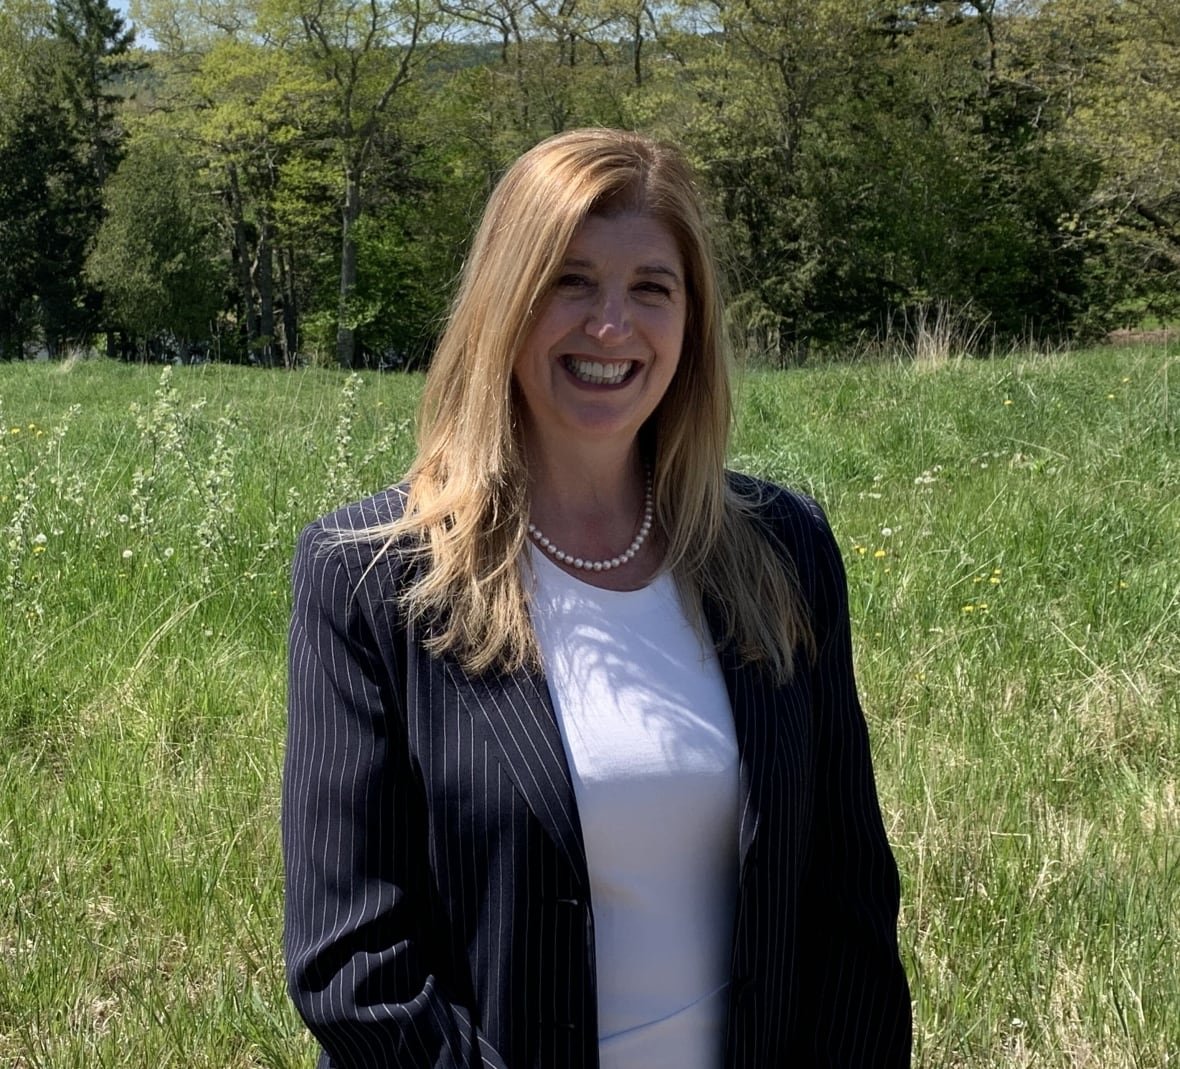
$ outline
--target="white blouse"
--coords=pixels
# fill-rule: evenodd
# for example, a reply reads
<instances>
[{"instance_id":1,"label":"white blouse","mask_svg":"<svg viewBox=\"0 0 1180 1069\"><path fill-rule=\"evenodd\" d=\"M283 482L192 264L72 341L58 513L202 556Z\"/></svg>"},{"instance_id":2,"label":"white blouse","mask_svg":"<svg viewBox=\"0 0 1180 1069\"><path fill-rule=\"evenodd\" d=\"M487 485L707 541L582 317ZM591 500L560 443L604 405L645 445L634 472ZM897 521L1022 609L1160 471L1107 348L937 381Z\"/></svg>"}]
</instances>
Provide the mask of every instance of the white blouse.
<instances>
[{"instance_id":1,"label":"white blouse","mask_svg":"<svg viewBox=\"0 0 1180 1069\"><path fill-rule=\"evenodd\" d=\"M595 935L601 1069L717 1069L722 1064L738 863L738 754L729 700L716 654L686 618L671 577L664 574L644 589L625 592L603 590L577 580L532 547L534 585L531 609L573 784L588 862Z\"/></svg>"}]
</instances>

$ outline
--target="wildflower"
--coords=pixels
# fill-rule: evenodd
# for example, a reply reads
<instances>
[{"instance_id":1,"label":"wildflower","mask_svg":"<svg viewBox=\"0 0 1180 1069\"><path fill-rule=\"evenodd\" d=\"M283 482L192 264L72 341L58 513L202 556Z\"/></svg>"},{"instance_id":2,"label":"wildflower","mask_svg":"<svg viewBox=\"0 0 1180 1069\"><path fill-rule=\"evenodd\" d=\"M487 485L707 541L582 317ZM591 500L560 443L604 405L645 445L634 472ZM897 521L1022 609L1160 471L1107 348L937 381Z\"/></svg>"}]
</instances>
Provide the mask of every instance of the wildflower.
<instances>
[{"instance_id":1,"label":"wildflower","mask_svg":"<svg viewBox=\"0 0 1180 1069\"><path fill-rule=\"evenodd\" d=\"M45 545L35 545L33 549L33 552L36 556L45 552Z\"/></svg>"},{"instance_id":2,"label":"wildflower","mask_svg":"<svg viewBox=\"0 0 1180 1069\"><path fill-rule=\"evenodd\" d=\"M163 551L163 555L165 559L171 559L175 552L174 547L168 546Z\"/></svg>"},{"instance_id":3,"label":"wildflower","mask_svg":"<svg viewBox=\"0 0 1180 1069\"><path fill-rule=\"evenodd\" d=\"M10 428L10 435L19 435L21 432L21 428L18 426Z\"/></svg>"},{"instance_id":4,"label":"wildflower","mask_svg":"<svg viewBox=\"0 0 1180 1069\"><path fill-rule=\"evenodd\" d=\"M129 548L122 550L122 558L125 560L131 559L133 555L133 551Z\"/></svg>"},{"instance_id":5,"label":"wildflower","mask_svg":"<svg viewBox=\"0 0 1180 1069\"><path fill-rule=\"evenodd\" d=\"M1131 381L1129 377L1124 377L1120 380L1122 384L1127 384Z\"/></svg>"},{"instance_id":6,"label":"wildflower","mask_svg":"<svg viewBox=\"0 0 1180 1069\"><path fill-rule=\"evenodd\" d=\"M1126 581L1120 580L1118 583L1118 589L1127 589L1128 585Z\"/></svg>"},{"instance_id":7,"label":"wildflower","mask_svg":"<svg viewBox=\"0 0 1180 1069\"><path fill-rule=\"evenodd\" d=\"M973 583L978 584L983 581L983 576L975 576L973 579Z\"/></svg>"},{"instance_id":8,"label":"wildflower","mask_svg":"<svg viewBox=\"0 0 1180 1069\"><path fill-rule=\"evenodd\" d=\"M915 679L919 682L924 682L926 678L926 674L923 672L919 672L915 674Z\"/></svg>"},{"instance_id":9,"label":"wildflower","mask_svg":"<svg viewBox=\"0 0 1180 1069\"><path fill-rule=\"evenodd\" d=\"M873 555L875 559L881 559L887 557L887 552L884 548L880 548L875 551Z\"/></svg>"},{"instance_id":10,"label":"wildflower","mask_svg":"<svg viewBox=\"0 0 1180 1069\"><path fill-rule=\"evenodd\" d=\"M1013 404L1013 402L1010 398L1006 398L1002 401L1004 406L1009 406Z\"/></svg>"},{"instance_id":11,"label":"wildflower","mask_svg":"<svg viewBox=\"0 0 1180 1069\"><path fill-rule=\"evenodd\" d=\"M119 514L117 517L117 521L119 524L126 525L129 521L129 516L126 514Z\"/></svg>"},{"instance_id":12,"label":"wildflower","mask_svg":"<svg viewBox=\"0 0 1180 1069\"><path fill-rule=\"evenodd\" d=\"M1111 393L1110 393L1106 395L1107 399L1111 400L1115 399L1115 394Z\"/></svg>"},{"instance_id":13,"label":"wildflower","mask_svg":"<svg viewBox=\"0 0 1180 1069\"><path fill-rule=\"evenodd\" d=\"M859 544L855 546L855 550L857 554L862 556L866 554L867 550L865 546Z\"/></svg>"},{"instance_id":14,"label":"wildflower","mask_svg":"<svg viewBox=\"0 0 1180 1069\"><path fill-rule=\"evenodd\" d=\"M961 611L966 614L974 613L975 609L975 605L972 603L968 603L963 605Z\"/></svg>"},{"instance_id":15,"label":"wildflower","mask_svg":"<svg viewBox=\"0 0 1180 1069\"><path fill-rule=\"evenodd\" d=\"M39 533L32 538L33 544L43 546L47 541L47 536L43 533Z\"/></svg>"},{"instance_id":16,"label":"wildflower","mask_svg":"<svg viewBox=\"0 0 1180 1069\"><path fill-rule=\"evenodd\" d=\"M887 526L881 528L881 536L887 538L893 536L893 529Z\"/></svg>"},{"instance_id":17,"label":"wildflower","mask_svg":"<svg viewBox=\"0 0 1180 1069\"><path fill-rule=\"evenodd\" d=\"M999 577L993 574L989 579L989 583L992 585L998 585L1001 581Z\"/></svg>"}]
</instances>

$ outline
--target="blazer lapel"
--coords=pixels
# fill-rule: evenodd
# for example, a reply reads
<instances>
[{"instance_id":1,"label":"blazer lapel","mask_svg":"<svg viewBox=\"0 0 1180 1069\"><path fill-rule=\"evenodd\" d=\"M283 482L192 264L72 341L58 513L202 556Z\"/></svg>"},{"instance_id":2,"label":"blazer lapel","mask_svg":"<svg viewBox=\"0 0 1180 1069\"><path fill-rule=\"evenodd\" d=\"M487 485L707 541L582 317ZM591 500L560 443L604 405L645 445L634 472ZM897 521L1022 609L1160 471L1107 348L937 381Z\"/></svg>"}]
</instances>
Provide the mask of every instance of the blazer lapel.
<instances>
[{"instance_id":1,"label":"blazer lapel","mask_svg":"<svg viewBox=\"0 0 1180 1069\"><path fill-rule=\"evenodd\" d=\"M719 651L719 659L730 700L739 755L739 872L743 872L759 826L761 814L760 801L764 794L762 779L766 773L767 751L765 704L757 700L757 679L748 667L741 665L733 644L728 644Z\"/></svg>"},{"instance_id":2,"label":"blazer lapel","mask_svg":"<svg viewBox=\"0 0 1180 1069\"><path fill-rule=\"evenodd\" d=\"M586 858L574 792L551 698L543 676L526 670L510 674L492 674L472 679L446 659L447 688L459 692L448 699L470 713L477 738L487 742L489 750L501 764L536 817L566 855L586 893L589 889Z\"/></svg>"}]
</instances>

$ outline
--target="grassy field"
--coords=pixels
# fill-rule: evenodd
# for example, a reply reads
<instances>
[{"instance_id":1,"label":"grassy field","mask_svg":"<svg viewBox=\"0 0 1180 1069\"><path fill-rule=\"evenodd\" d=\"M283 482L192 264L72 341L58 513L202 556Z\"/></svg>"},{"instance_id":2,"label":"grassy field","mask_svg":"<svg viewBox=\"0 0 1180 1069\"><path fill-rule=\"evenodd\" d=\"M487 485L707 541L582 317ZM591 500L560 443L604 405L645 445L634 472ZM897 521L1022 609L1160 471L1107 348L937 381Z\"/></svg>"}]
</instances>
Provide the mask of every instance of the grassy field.
<instances>
[{"instance_id":1,"label":"grassy field","mask_svg":"<svg viewBox=\"0 0 1180 1069\"><path fill-rule=\"evenodd\" d=\"M1180 453L1176 351L1155 347L917 367L880 364L751 374L743 384L734 466L809 490L826 505L848 564L860 687L871 725L882 804L903 877L902 944L915 996L916 1065L934 1067L1180 1067ZM0 366L0 961L0 1065L15 1068L311 1066L312 1049L284 995L280 961L281 877L277 830L289 558L297 528L330 505L394 481L409 459L416 378L208 367L167 371L94 363Z\"/></svg>"}]
</instances>

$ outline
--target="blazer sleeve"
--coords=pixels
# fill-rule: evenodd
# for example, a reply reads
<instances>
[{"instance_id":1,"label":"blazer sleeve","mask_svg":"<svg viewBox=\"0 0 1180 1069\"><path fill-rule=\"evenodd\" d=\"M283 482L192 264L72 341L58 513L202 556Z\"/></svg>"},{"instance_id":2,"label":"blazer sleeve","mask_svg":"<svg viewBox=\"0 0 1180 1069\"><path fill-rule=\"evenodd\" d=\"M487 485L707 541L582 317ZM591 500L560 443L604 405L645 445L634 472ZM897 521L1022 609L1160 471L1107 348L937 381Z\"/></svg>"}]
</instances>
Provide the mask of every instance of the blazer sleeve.
<instances>
[{"instance_id":1,"label":"blazer sleeve","mask_svg":"<svg viewBox=\"0 0 1180 1069\"><path fill-rule=\"evenodd\" d=\"M815 793L812 860L804 888L805 916L816 920L804 926L805 975L816 980L807 986L802 1022L810 1021L815 1067L909 1067L913 1024L908 986L898 953L897 926L900 893L898 872L884 830L871 763L868 733L854 679L846 574L838 548L827 521L817 504L809 503L815 520L813 621L817 655L813 670L813 727L816 742Z\"/></svg>"},{"instance_id":2,"label":"blazer sleeve","mask_svg":"<svg viewBox=\"0 0 1180 1069\"><path fill-rule=\"evenodd\" d=\"M430 950L425 807L416 788L405 725L404 693L392 661L396 609L372 579L379 569L364 567L366 554L354 543L332 544L314 524L300 538L293 570L294 601L289 644L288 732L282 791L282 835L286 892L284 938L288 987L295 1006L326 1052L328 1064L339 1069L506 1068L501 1058L480 1033L470 1008L453 1002Z\"/></svg>"}]
</instances>

